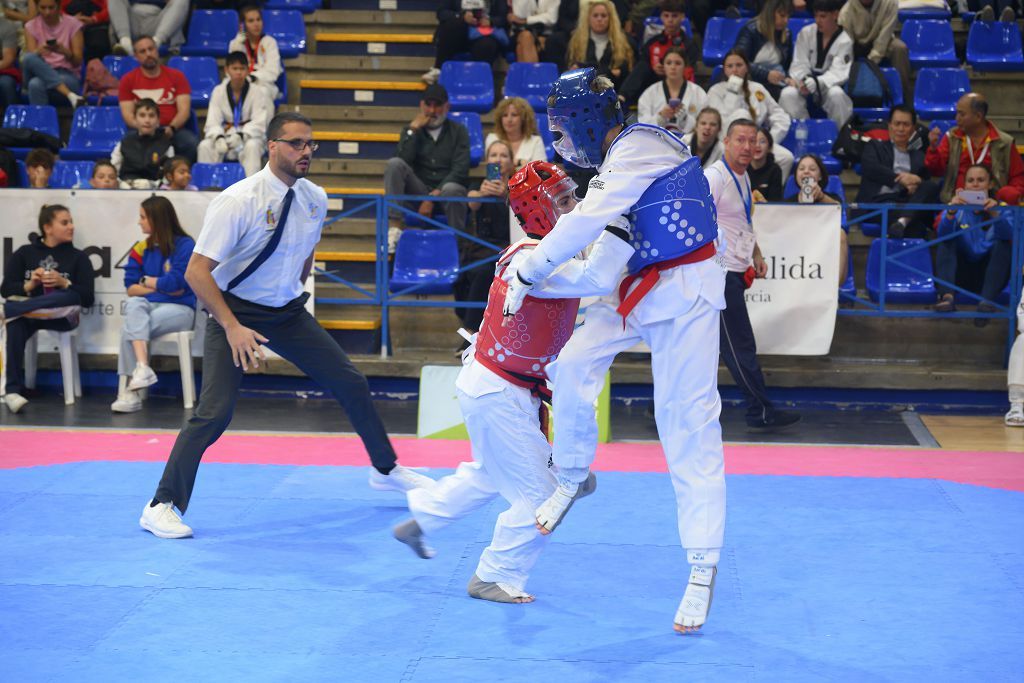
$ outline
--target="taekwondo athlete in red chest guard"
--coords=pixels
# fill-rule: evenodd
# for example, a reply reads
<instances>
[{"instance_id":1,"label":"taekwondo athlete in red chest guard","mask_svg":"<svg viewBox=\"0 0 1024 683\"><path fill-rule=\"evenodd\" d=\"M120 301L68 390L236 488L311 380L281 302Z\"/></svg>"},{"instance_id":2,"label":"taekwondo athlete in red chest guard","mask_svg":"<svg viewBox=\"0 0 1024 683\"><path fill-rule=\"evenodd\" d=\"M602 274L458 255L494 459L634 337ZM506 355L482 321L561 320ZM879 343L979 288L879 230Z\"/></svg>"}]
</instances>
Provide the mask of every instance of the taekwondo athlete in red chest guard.
<instances>
[{"instance_id":1,"label":"taekwondo athlete in red chest guard","mask_svg":"<svg viewBox=\"0 0 1024 683\"><path fill-rule=\"evenodd\" d=\"M395 526L394 535L424 559L434 556L425 539L501 495L511 505L497 520L491 544L484 550L467 590L472 597L506 603L530 603L534 597L524 591L529 574L548 538L535 527L534 510L553 494L558 484L548 465L551 451L541 419L542 397L548 396L546 370L572 335L580 297L608 295L619 283L627 261L635 254L625 216L610 217L587 259L572 258L551 273L541 287L533 288L516 315L504 317L502 309L509 278L561 215L575 207L575 184L561 169L545 161L532 161L509 180L509 202L528 236L499 255L480 330L467 352L456 384L459 403L471 441L473 461L461 463L454 474L440 479L431 489L407 496L412 519ZM592 474L584 477L576 498L592 493L597 483Z\"/></svg>"},{"instance_id":2,"label":"taekwondo athlete in red chest guard","mask_svg":"<svg viewBox=\"0 0 1024 683\"><path fill-rule=\"evenodd\" d=\"M614 356L642 341L650 346L657 427L676 496L680 538L691 568L684 594L674 619L674 630L685 633L701 628L710 607L724 531L725 505L724 463L719 418L721 406L717 386L720 312L724 307L725 273L715 253L717 230L715 207L699 162L673 133L645 123L626 127L612 84L589 68L566 72L555 84L548 98L548 117L556 151L574 165L598 168L584 199L571 212L560 217L554 229L526 257L512 264L504 311L509 316L564 263L600 236L610 220L624 214L629 217L635 254L628 263L629 274L615 294L587 307L586 320L547 369L554 393L553 414L556 425L552 456L560 486L534 513L541 533L553 532L584 487L598 444L594 405ZM636 524L636 518L626 518L622 524Z\"/></svg>"}]
</instances>

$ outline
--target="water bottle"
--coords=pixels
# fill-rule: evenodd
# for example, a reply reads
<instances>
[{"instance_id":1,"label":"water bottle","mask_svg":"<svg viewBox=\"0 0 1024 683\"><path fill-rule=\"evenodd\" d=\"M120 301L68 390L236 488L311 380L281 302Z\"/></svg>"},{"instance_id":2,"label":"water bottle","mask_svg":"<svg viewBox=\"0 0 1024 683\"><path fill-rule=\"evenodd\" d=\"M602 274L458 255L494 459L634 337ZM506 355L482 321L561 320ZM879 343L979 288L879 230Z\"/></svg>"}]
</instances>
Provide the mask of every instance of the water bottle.
<instances>
[{"instance_id":1,"label":"water bottle","mask_svg":"<svg viewBox=\"0 0 1024 683\"><path fill-rule=\"evenodd\" d=\"M809 134L808 128L805 120L801 119L796 122L795 138L796 142L796 149L793 150L796 157L798 159L807 153L807 142Z\"/></svg>"}]
</instances>

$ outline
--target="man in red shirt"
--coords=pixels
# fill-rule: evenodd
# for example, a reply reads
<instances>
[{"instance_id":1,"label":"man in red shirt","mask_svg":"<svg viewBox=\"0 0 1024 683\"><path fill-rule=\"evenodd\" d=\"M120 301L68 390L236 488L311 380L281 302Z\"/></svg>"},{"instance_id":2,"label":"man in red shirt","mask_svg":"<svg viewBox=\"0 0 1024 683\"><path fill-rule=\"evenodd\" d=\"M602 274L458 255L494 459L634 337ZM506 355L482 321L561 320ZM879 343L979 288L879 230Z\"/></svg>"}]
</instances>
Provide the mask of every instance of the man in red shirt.
<instances>
[{"instance_id":1,"label":"man in red shirt","mask_svg":"<svg viewBox=\"0 0 1024 683\"><path fill-rule=\"evenodd\" d=\"M926 153L925 166L934 177L944 177L940 198L943 203L947 203L953 198L955 191L964 187L964 178L967 170L971 165L980 164L989 168L996 188L995 199L1013 206L1019 205L1024 197L1024 164L1011 135L1001 131L987 120L988 105L984 97L976 93L967 93L960 98L956 107L956 126L943 135L938 128L933 128L929 135L930 146Z\"/></svg>"},{"instance_id":2,"label":"man in red shirt","mask_svg":"<svg viewBox=\"0 0 1024 683\"><path fill-rule=\"evenodd\" d=\"M163 128L163 134L172 139L172 145L176 153L187 157L192 164L196 162L198 140L196 134L187 128L191 112L191 89L187 79L181 71L160 64L157 45L151 36L140 36L133 42L134 56L141 65L121 77L119 89L119 103L126 126L136 129L134 109L137 100L149 98L158 103L160 124Z\"/></svg>"}]
</instances>

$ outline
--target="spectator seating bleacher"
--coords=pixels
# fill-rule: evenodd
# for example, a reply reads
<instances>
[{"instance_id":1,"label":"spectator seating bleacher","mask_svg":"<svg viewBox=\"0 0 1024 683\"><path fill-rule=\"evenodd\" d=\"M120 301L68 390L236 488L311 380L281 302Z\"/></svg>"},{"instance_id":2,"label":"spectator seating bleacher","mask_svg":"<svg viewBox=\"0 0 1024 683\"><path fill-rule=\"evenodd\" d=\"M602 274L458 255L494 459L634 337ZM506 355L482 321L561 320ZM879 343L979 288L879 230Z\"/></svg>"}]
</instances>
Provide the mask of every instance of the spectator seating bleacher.
<instances>
[{"instance_id":1,"label":"spectator seating bleacher","mask_svg":"<svg viewBox=\"0 0 1024 683\"><path fill-rule=\"evenodd\" d=\"M195 163L192 168L192 184L201 190L211 188L224 189L245 178L245 171L239 163L235 162L227 163Z\"/></svg>"},{"instance_id":2,"label":"spectator seating bleacher","mask_svg":"<svg viewBox=\"0 0 1024 683\"><path fill-rule=\"evenodd\" d=\"M457 112L453 111L449 113L449 118L453 121L462 125L466 128L469 134L470 154L470 162L473 167L477 166L483 158L485 153L484 144L485 137L483 131L481 120L479 114L475 112Z\"/></svg>"},{"instance_id":3,"label":"spectator seating bleacher","mask_svg":"<svg viewBox=\"0 0 1024 683\"><path fill-rule=\"evenodd\" d=\"M549 128L548 118L546 113L536 113L538 132L544 142L545 150L547 154L547 160L554 163L555 157L555 152L553 148L553 135Z\"/></svg>"},{"instance_id":4,"label":"spectator seating bleacher","mask_svg":"<svg viewBox=\"0 0 1024 683\"><path fill-rule=\"evenodd\" d=\"M138 67L139 63L134 56L124 55L125 56L107 55L102 58L102 62L107 69L115 78L120 79L126 73Z\"/></svg>"},{"instance_id":5,"label":"spectator seating bleacher","mask_svg":"<svg viewBox=\"0 0 1024 683\"><path fill-rule=\"evenodd\" d=\"M459 259L457 242L454 233L441 230L407 229L402 232L395 251L393 273L390 280L390 289L391 293L425 282L431 283L411 292L419 295L437 295L450 294L458 275Z\"/></svg>"},{"instance_id":6,"label":"spectator seating bleacher","mask_svg":"<svg viewBox=\"0 0 1024 683\"><path fill-rule=\"evenodd\" d=\"M909 20L903 24L900 36L907 45L911 63L914 69L926 67L960 67L960 62L955 51L953 31L949 20Z\"/></svg>"},{"instance_id":7,"label":"spectator seating bleacher","mask_svg":"<svg viewBox=\"0 0 1024 683\"><path fill-rule=\"evenodd\" d=\"M838 173L843 165L831 154L833 146L838 136L838 129L835 123L830 119L807 119L803 121L807 128L808 136L805 145L804 153L810 153L818 155L822 160L829 173ZM782 144L795 155L799 156L796 134L798 126L798 121L794 120Z\"/></svg>"},{"instance_id":8,"label":"spectator seating bleacher","mask_svg":"<svg viewBox=\"0 0 1024 683\"><path fill-rule=\"evenodd\" d=\"M451 109L457 111L471 111L485 113L491 110L494 102L494 85L491 64L480 62L447 61L442 65L439 81L448 92Z\"/></svg>"},{"instance_id":9,"label":"spectator seating bleacher","mask_svg":"<svg viewBox=\"0 0 1024 683\"><path fill-rule=\"evenodd\" d=\"M852 252L849 246L847 248L847 277L840 286L839 289L840 294L844 294L852 297L856 297L856 287L854 277L852 263L853 265Z\"/></svg>"},{"instance_id":10,"label":"spectator seating bleacher","mask_svg":"<svg viewBox=\"0 0 1024 683\"><path fill-rule=\"evenodd\" d=\"M914 107L918 115L925 120L938 119L951 119L955 117L955 108L957 100L964 94L970 91L970 84L967 72L959 68L923 68L918 71L914 97Z\"/></svg>"},{"instance_id":11,"label":"spectator seating bleacher","mask_svg":"<svg viewBox=\"0 0 1024 683\"><path fill-rule=\"evenodd\" d=\"M74 112L68 144L60 153L61 158L67 160L93 160L110 155L114 148L125 135L126 129L119 106L98 106L96 107L80 107Z\"/></svg>"},{"instance_id":12,"label":"spectator seating bleacher","mask_svg":"<svg viewBox=\"0 0 1024 683\"><path fill-rule=\"evenodd\" d=\"M898 263L890 260L886 265L884 289L887 303L920 304L930 304L935 302L936 298L931 256L927 249L920 249L908 255L900 256ZM882 239L875 239L871 244L868 257L866 276L867 290L872 301L877 301L882 290L880 270ZM887 246L888 257L895 256L924 243L922 239L889 239ZM916 273L899 264L899 261L923 272L927 275Z\"/></svg>"},{"instance_id":13,"label":"spectator seating bleacher","mask_svg":"<svg viewBox=\"0 0 1024 683\"><path fill-rule=\"evenodd\" d=\"M3 128L26 128L49 134L59 139L60 135L59 126L56 108L50 105L10 105L6 109L3 120ZM31 148L13 147L8 149L18 159L24 159Z\"/></svg>"},{"instance_id":14,"label":"spectator seating bleacher","mask_svg":"<svg viewBox=\"0 0 1024 683\"><path fill-rule=\"evenodd\" d=\"M200 56L221 57L227 53L229 43L238 33L239 22L237 12L229 10L196 10L192 12L186 43L181 48L181 54L187 56Z\"/></svg>"},{"instance_id":15,"label":"spectator seating bleacher","mask_svg":"<svg viewBox=\"0 0 1024 683\"><path fill-rule=\"evenodd\" d=\"M788 21L788 26L791 36L790 34L791 43L795 45L797 35L807 25L814 23L813 17L803 17L791 16Z\"/></svg>"},{"instance_id":16,"label":"spectator seating bleacher","mask_svg":"<svg viewBox=\"0 0 1024 683\"><path fill-rule=\"evenodd\" d=\"M739 32L746 20L742 19L732 19L721 17L711 17L706 26L702 52L705 65L712 67L722 63L725 56L735 43Z\"/></svg>"},{"instance_id":17,"label":"spectator seating bleacher","mask_svg":"<svg viewBox=\"0 0 1024 683\"><path fill-rule=\"evenodd\" d=\"M968 36L966 56L968 64L976 71L1024 71L1024 53L1022 53L1022 41L1020 29L1016 23L974 21L971 25Z\"/></svg>"},{"instance_id":18,"label":"spectator seating bleacher","mask_svg":"<svg viewBox=\"0 0 1024 683\"><path fill-rule=\"evenodd\" d=\"M901 80L898 71L892 67L881 67L880 69L886 79L892 98L893 105L900 105L904 103L904 95ZM855 107L853 112L865 121L882 121L888 119L891 109L890 107Z\"/></svg>"},{"instance_id":19,"label":"spectator seating bleacher","mask_svg":"<svg viewBox=\"0 0 1024 683\"><path fill-rule=\"evenodd\" d=\"M288 93L287 84L287 78L285 69L282 66L282 71L276 82L276 84L278 91L278 95L274 102L275 107L283 103L287 102Z\"/></svg>"},{"instance_id":20,"label":"spectator seating bleacher","mask_svg":"<svg viewBox=\"0 0 1024 683\"><path fill-rule=\"evenodd\" d=\"M951 19L951 11L944 5L941 7L930 7L910 8L900 9L898 12L898 18L901 23L916 19L928 19L948 21Z\"/></svg>"},{"instance_id":21,"label":"spectator seating bleacher","mask_svg":"<svg viewBox=\"0 0 1024 683\"><path fill-rule=\"evenodd\" d=\"M520 97L526 100L536 112L544 112L547 108L547 97L554 83L560 77L557 64L547 62L533 63L516 62L509 65L504 87L504 97Z\"/></svg>"},{"instance_id":22,"label":"spectator seating bleacher","mask_svg":"<svg viewBox=\"0 0 1024 683\"><path fill-rule=\"evenodd\" d=\"M28 175L24 160L19 159L16 161L18 174L18 187L27 188L29 185Z\"/></svg>"},{"instance_id":23,"label":"spectator seating bleacher","mask_svg":"<svg viewBox=\"0 0 1024 683\"><path fill-rule=\"evenodd\" d=\"M208 56L173 56L167 61L167 66L182 71L186 77L192 90L191 97L194 106L204 108L208 107L213 88L222 81L216 58Z\"/></svg>"},{"instance_id":24,"label":"spectator seating bleacher","mask_svg":"<svg viewBox=\"0 0 1024 683\"><path fill-rule=\"evenodd\" d=\"M322 0L268 0L264 6L264 10L297 10L305 14L309 14L322 7Z\"/></svg>"},{"instance_id":25,"label":"spectator seating bleacher","mask_svg":"<svg viewBox=\"0 0 1024 683\"><path fill-rule=\"evenodd\" d=\"M281 58L293 58L306 51L306 28L302 13L297 10L267 10L263 12L265 31L277 41Z\"/></svg>"},{"instance_id":26,"label":"spectator seating bleacher","mask_svg":"<svg viewBox=\"0 0 1024 683\"><path fill-rule=\"evenodd\" d=\"M92 176L94 161L78 161L56 160L50 180L50 187L63 189L90 188L89 182Z\"/></svg>"}]
</instances>

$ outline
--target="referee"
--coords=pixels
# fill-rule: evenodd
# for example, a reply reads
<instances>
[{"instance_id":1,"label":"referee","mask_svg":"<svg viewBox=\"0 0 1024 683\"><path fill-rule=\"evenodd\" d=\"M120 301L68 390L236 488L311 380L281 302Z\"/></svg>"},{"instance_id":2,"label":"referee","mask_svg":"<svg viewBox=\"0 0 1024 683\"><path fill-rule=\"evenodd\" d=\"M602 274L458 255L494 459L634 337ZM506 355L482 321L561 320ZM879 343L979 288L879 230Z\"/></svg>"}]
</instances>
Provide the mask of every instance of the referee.
<instances>
[{"instance_id":1,"label":"referee","mask_svg":"<svg viewBox=\"0 0 1024 683\"><path fill-rule=\"evenodd\" d=\"M354 367L340 347L306 310L303 285L312 267L315 246L319 242L327 207L326 191L305 178L318 143L312 140L312 121L297 113L286 112L274 116L267 129L269 163L261 171L229 187L212 201L184 277L210 315L206 328L202 391L194 414L177 437L154 497L143 510L139 525L161 538L181 538L193 535L173 509L186 513L201 457L230 424L243 372L264 358L260 344L266 345L327 389L345 409L371 459L370 487L380 490L405 491L434 483L431 479L397 465L395 453L371 399L366 378Z\"/></svg>"}]
</instances>

